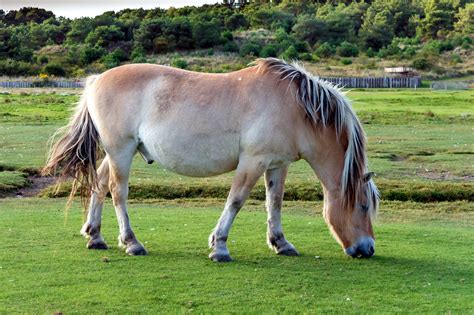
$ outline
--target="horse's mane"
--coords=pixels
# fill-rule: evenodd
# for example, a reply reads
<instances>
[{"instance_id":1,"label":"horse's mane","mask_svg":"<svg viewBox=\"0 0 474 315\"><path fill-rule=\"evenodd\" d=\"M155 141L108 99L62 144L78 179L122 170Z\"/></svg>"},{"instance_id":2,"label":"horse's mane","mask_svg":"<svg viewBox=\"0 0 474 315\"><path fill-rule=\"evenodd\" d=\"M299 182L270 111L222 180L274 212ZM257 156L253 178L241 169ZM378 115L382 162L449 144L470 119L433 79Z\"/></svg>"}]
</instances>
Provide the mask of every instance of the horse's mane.
<instances>
[{"instance_id":1,"label":"horse's mane","mask_svg":"<svg viewBox=\"0 0 474 315\"><path fill-rule=\"evenodd\" d=\"M364 175L367 171L366 138L361 124L353 110L349 101L339 87L329 82L312 75L296 62L289 64L284 61L274 58L257 59L255 64L259 71L271 71L277 74L281 80L288 80L290 84L296 84L296 98L305 111L307 117L314 125L325 127L333 125L338 139L343 135L347 135L348 144L345 155L344 166L341 181L341 191L343 199L343 207L349 210L354 209L357 199L357 195L363 182ZM370 179L366 193L367 200L371 215L375 214L378 204L378 190Z\"/></svg>"}]
</instances>

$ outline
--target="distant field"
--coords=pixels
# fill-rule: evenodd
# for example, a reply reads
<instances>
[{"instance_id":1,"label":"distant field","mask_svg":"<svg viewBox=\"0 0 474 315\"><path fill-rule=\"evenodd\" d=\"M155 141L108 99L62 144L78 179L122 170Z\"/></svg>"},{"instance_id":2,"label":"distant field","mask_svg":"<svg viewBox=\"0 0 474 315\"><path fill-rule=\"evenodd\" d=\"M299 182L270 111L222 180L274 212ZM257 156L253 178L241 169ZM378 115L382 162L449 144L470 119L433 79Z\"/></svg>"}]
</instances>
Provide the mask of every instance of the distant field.
<instances>
[{"instance_id":1,"label":"distant field","mask_svg":"<svg viewBox=\"0 0 474 315\"><path fill-rule=\"evenodd\" d=\"M370 165L386 198L405 200L449 200L449 194L455 199L474 198L472 193L474 168L474 144L472 140L474 117L474 91L435 92L423 90L352 90L349 94L368 135ZM76 94L23 94L0 94L0 167L6 170L38 169L44 164L48 139L57 128L65 124L73 105L80 96ZM132 187L131 194L138 198L162 197L169 198L183 196L192 197L196 195L220 197L225 196L233 174L231 173L216 177L201 179L188 178L171 173L154 164L149 167L137 156L132 170L131 183ZM321 190L306 162L299 162L292 165L287 183L287 198L313 200L321 196ZM260 182L254 192L254 197L263 198L263 183ZM425 190L427 195L415 197L408 194ZM18 181L23 181L22 174L17 172L7 177L17 176Z\"/></svg>"}]
</instances>

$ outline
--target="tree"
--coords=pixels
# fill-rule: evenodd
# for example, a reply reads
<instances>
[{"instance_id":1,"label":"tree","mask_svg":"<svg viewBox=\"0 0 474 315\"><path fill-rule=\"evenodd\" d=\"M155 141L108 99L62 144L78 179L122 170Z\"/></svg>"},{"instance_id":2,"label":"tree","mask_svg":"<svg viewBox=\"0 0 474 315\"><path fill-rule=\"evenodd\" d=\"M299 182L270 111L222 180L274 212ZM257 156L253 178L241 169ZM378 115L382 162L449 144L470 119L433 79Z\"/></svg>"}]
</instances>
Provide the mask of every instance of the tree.
<instances>
[{"instance_id":1,"label":"tree","mask_svg":"<svg viewBox=\"0 0 474 315\"><path fill-rule=\"evenodd\" d=\"M294 34L299 40L306 41L312 46L319 40L324 38L324 35L326 31L326 24L318 18L307 15L300 15L298 18L297 23L294 25L292 30Z\"/></svg>"},{"instance_id":2,"label":"tree","mask_svg":"<svg viewBox=\"0 0 474 315\"><path fill-rule=\"evenodd\" d=\"M68 43L75 44L84 42L84 41L89 33L93 30L91 19L87 17L83 18L74 19L71 23L71 27L70 31L66 34L66 40Z\"/></svg>"},{"instance_id":3,"label":"tree","mask_svg":"<svg viewBox=\"0 0 474 315\"><path fill-rule=\"evenodd\" d=\"M88 34L84 42L92 46L98 45L104 47L108 47L112 44L124 39L125 35L118 26L114 25L110 25L108 26L99 26L93 31Z\"/></svg>"},{"instance_id":4,"label":"tree","mask_svg":"<svg viewBox=\"0 0 474 315\"><path fill-rule=\"evenodd\" d=\"M35 22L39 24L46 20L50 18L55 18L53 12L44 9L31 7L24 7L19 10L11 10L5 15L2 18L5 23L13 25L26 24L29 22Z\"/></svg>"},{"instance_id":5,"label":"tree","mask_svg":"<svg viewBox=\"0 0 474 315\"><path fill-rule=\"evenodd\" d=\"M241 13L235 13L225 19L225 27L231 30L235 30L241 28L246 28L250 25L246 17Z\"/></svg>"},{"instance_id":6,"label":"tree","mask_svg":"<svg viewBox=\"0 0 474 315\"><path fill-rule=\"evenodd\" d=\"M427 0L424 7L425 18L421 22L421 30L423 35L430 38L436 38L441 35L444 35L440 33L446 32L453 29L454 15L454 9L452 5L451 1L445 0Z\"/></svg>"},{"instance_id":7,"label":"tree","mask_svg":"<svg viewBox=\"0 0 474 315\"><path fill-rule=\"evenodd\" d=\"M323 35L325 41L331 42L335 44L339 43L345 40L348 41L352 41L354 36L354 25L349 14L345 10L345 5L340 5L336 7L329 3L327 4L319 8L316 16L320 19L325 23L326 29Z\"/></svg>"},{"instance_id":8,"label":"tree","mask_svg":"<svg viewBox=\"0 0 474 315\"><path fill-rule=\"evenodd\" d=\"M211 21L207 21L201 20L194 23L192 27L192 32L194 41L197 47L202 48L207 48L212 47L220 43L220 25L216 19L212 19Z\"/></svg>"},{"instance_id":9,"label":"tree","mask_svg":"<svg viewBox=\"0 0 474 315\"><path fill-rule=\"evenodd\" d=\"M474 3L469 3L467 4L466 4L465 8L461 8L456 16L457 21L454 25L455 30L460 33L468 35L470 35L474 34Z\"/></svg>"},{"instance_id":10,"label":"tree","mask_svg":"<svg viewBox=\"0 0 474 315\"><path fill-rule=\"evenodd\" d=\"M386 11L383 11L375 13L371 12L369 7L369 11L367 13L368 16L365 20L360 32L360 37L361 37L366 48L373 48L374 50L378 50L386 45L390 44L394 36L394 27L393 18L390 12Z\"/></svg>"}]
</instances>

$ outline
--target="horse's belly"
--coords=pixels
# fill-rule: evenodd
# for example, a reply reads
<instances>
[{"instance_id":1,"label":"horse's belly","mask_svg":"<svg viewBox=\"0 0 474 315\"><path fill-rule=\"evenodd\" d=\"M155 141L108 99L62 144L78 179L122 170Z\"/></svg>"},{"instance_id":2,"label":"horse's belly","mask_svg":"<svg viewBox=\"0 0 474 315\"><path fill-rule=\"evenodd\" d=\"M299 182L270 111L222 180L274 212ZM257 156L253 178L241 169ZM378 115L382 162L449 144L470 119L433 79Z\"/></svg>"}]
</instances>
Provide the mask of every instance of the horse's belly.
<instances>
[{"instance_id":1,"label":"horse's belly","mask_svg":"<svg viewBox=\"0 0 474 315\"><path fill-rule=\"evenodd\" d=\"M172 171L183 175L197 177L204 177L222 174L233 170L237 167L239 155L239 137L236 133L230 132L216 132L212 134L206 133L194 133L184 130L175 130L173 131L155 131L142 140L148 150L155 161L165 168Z\"/></svg>"}]
</instances>

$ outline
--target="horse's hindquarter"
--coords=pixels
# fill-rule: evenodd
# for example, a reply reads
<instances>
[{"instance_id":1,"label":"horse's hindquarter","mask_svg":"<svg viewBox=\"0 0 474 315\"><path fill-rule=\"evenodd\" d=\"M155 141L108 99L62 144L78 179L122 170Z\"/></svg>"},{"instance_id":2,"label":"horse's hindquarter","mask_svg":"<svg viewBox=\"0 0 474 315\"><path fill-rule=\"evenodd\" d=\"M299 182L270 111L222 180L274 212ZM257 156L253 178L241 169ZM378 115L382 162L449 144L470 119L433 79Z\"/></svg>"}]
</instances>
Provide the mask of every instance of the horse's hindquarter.
<instances>
[{"instance_id":1,"label":"horse's hindquarter","mask_svg":"<svg viewBox=\"0 0 474 315\"><path fill-rule=\"evenodd\" d=\"M275 91L268 88L268 83L250 69L228 74L203 74L163 67L151 66L155 74L144 78L140 71L131 70L124 74L132 87L118 92L130 95L119 99L127 101L128 105L122 104L120 109L125 112L128 128L133 129L138 141L142 142L152 158L164 167L178 173L189 176L210 176L224 173L235 169L242 154L253 156L261 156L269 164L284 164L296 159L297 153L292 145L288 134L282 131L282 117L275 116L281 114ZM137 76L143 80L137 88ZM139 92L128 89L139 88Z\"/></svg>"}]
</instances>

